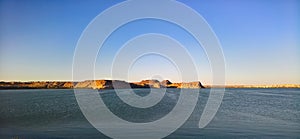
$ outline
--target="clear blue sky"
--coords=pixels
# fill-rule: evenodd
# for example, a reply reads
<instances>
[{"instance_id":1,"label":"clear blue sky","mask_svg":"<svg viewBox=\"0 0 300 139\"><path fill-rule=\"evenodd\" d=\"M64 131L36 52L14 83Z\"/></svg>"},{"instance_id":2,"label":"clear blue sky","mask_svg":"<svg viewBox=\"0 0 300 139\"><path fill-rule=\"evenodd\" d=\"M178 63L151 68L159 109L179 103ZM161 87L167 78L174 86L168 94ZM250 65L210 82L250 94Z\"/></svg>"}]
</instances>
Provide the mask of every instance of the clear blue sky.
<instances>
[{"instance_id":1,"label":"clear blue sky","mask_svg":"<svg viewBox=\"0 0 300 139\"><path fill-rule=\"evenodd\" d=\"M250 0L246 1L234 0L200 0L196 1L192 0L179 0L194 9L205 18L220 40L226 61L226 78L227 84L269 84L300 83L300 14L300 2L296 0ZM104 10L122 1L100 0L96 1L56 0L51 1L45 0L0 0L0 80L9 81L52 80L72 80L72 68L73 54L78 40L81 34L91 20ZM167 34L171 36L184 44L191 54L196 60L200 80L207 84L211 83L211 73L208 61L203 51L190 37L185 31L175 26L161 21L151 20L142 20L126 25L119 29L117 33L108 40L101 51L96 63L96 74L97 78L110 78L106 68L111 63L111 59L122 43L138 34L150 32ZM130 74L132 81L148 77L152 74L163 74L166 78L177 81L176 70L165 58L155 56L145 57L136 62ZM149 72L145 72L148 68Z\"/></svg>"}]
</instances>

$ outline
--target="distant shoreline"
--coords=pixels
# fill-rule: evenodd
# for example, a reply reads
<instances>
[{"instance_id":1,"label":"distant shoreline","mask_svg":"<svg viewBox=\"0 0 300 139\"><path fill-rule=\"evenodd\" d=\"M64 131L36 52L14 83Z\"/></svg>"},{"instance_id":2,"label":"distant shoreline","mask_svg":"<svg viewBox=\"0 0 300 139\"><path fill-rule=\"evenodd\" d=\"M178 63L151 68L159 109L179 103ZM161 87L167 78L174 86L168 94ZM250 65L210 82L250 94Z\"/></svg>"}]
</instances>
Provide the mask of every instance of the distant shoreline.
<instances>
[{"instance_id":1,"label":"distant shoreline","mask_svg":"<svg viewBox=\"0 0 300 139\"><path fill-rule=\"evenodd\" d=\"M53 81L44 81L22 82L0 82L0 89L74 89L72 88L81 89L110 89L117 88L121 89L132 88L195 88L206 88L199 81L184 83L173 83L168 80L159 81L157 80L143 80L139 82L129 82L117 80L88 80L79 82Z\"/></svg>"},{"instance_id":2,"label":"distant shoreline","mask_svg":"<svg viewBox=\"0 0 300 139\"><path fill-rule=\"evenodd\" d=\"M173 83L168 80L159 81L157 80L143 80L139 82L129 82L117 80L87 80L85 81L78 82L64 81L42 81L20 82L8 82L0 81L0 88L1 90L8 89L71 89L75 88L77 89L81 88L82 89L109 89L118 88L122 89L131 88L187 88L191 89L204 88L300 88L300 84L285 84L263 85L228 85L222 86L214 85L216 86L206 85L202 85L202 83L198 81L183 83Z\"/></svg>"},{"instance_id":3,"label":"distant shoreline","mask_svg":"<svg viewBox=\"0 0 300 139\"><path fill-rule=\"evenodd\" d=\"M211 87L213 86L209 85L208 85L204 87L211 88L271 88L269 89L274 88L300 88L300 84L274 84L272 85L232 85L218 86L218 85Z\"/></svg>"}]
</instances>

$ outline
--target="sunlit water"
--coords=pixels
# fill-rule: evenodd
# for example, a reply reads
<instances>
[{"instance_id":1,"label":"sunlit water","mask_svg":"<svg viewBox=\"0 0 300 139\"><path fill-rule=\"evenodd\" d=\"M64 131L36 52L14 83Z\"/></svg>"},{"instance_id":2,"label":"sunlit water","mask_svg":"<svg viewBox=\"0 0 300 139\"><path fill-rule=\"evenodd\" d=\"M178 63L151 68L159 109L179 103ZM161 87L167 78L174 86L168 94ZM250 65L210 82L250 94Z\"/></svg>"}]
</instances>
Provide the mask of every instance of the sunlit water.
<instances>
[{"instance_id":1,"label":"sunlit water","mask_svg":"<svg viewBox=\"0 0 300 139\"><path fill-rule=\"evenodd\" d=\"M180 129L165 138L177 138L181 139L188 138L285 138L300 138L300 89L226 89L223 101L220 108L215 117L208 126L203 129L197 127L202 111L209 95L209 89L201 89L199 99L194 112L186 123ZM109 138L96 130L85 118L79 108L73 90L0 90L0 138L97 138ZM112 90L108 90L100 91L101 96L112 112L124 119L133 122L149 122L159 119L168 113L176 103L179 96L178 89L168 89L166 95L160 103L148 109L139 109L133 108L120 101ZM136 89L135 92L139 95L143 96L150 92L148 89Z\"/></svg>"}]
</instances>

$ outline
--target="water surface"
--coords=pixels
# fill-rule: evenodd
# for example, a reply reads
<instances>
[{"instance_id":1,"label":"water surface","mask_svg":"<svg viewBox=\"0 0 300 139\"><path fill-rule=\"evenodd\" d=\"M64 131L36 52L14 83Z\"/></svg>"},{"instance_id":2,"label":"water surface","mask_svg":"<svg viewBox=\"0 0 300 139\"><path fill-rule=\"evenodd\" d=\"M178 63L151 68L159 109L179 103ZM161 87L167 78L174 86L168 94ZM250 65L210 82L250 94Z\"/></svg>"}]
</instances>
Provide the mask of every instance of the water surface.
<instances>
[{"instance_id":1,"label":"water surface","mask_svg":"<svg viewBox=\"0 0 300 139\"><path fill-rule=\"evenodd\" d=\"M184 125L166 138L190 139L202 137L205 138L300 138L300 89L226 89L223 101L220 108L215 117L209 125L202 130L197 127L202 111L206 103L209 93L209 89L202 89L199 96L198 103L192 115ZM91 138L109 138L96 130L85 118L79 108L73 90L62 90L38 89L36 90L0 90L0 138ZM159 119L172 110L179 96L179 89L168 89L166 94L163 100L155 106L147 109L138 109L130 107L119 100L112 90L105 90L99 92L110 110L123 119L134 122L150 122ZM150 89L134 89L138 95L144 96L148 94Z\"/></svg>"}]
</instances>

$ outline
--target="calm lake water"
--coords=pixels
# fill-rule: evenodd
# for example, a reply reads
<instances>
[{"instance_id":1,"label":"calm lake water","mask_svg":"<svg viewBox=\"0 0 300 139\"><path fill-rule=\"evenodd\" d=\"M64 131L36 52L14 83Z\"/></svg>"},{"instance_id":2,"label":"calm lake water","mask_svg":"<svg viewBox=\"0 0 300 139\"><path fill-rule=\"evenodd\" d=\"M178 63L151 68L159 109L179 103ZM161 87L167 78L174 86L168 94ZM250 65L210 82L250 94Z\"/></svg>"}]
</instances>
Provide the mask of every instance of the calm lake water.
<instances>
[{"instance_id":1,"label":"calm lake water","mask_svg":"<svg viewBox=\"0 0 300 139\"><path fill-rule=\"evenodd\" d=\"M190 139L197 138L300 138L300 89L226 89L222 104L212 122L202 130L197 127L200 116L205 105L209 94L209 89L202 89L194 112L185 124L166 138ZM85 119L78 106L73 90L0 90L0 139L11 138L108 138L97 130ZM105 90L100 92L102 98L106 98L106 103L113 112L120 117L129 121L138 122L150 121L161 118L171 110L177 101L179 94L177 89L167 89L166 98L159 104L160 106L148 111L148 110L135 112L135 109L130 108L119 101L116 95L110 90ZM135 89L136 93L142 96L148 94L150 89Z\"/></svg>"}]
</instances>

